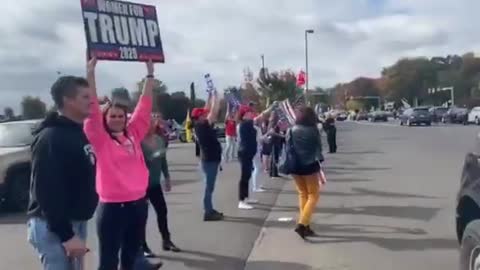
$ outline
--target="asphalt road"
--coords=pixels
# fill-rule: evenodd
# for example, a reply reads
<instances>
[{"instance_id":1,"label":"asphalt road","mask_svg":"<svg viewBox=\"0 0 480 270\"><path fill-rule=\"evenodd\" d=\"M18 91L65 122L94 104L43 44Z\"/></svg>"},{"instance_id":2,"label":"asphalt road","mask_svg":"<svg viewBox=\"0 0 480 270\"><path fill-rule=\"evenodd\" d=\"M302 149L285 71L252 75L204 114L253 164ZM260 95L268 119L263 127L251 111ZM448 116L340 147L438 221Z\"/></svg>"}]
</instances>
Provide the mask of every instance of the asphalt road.
<instances>
[{"instance_id":1,"label":"asphalt road","mask_svg":"<svg viewBox=\"0 0 480 270\"><path fill-rule=\"evenodd\" d=\"M339 153L326 156L326 173L329 181L321 193L318 209L312 221L313 227L319 235L308 242L301 241L293 232L293 222L279 222L279 218L296 217L296 194L292 183L285 184L249 259L246 270L288 269L293 270L320 269L324 270L343 269L361 270L382 269L398 270L402 269L428 269L445 270L458 269L458 246L455 235L454 219L455 197L459 184L464 155L474 144L479 128L475 126L447 125L427 127L401 127L394 122L384 123L357 123L339 123Z\"/></svg>"},{"instance_id":2,"label":"asphalt road","mask_svg":"<svg viewBox=\"0 0 480 270\"><path fill-rule=\"evenodd\" d=\"M156 230L153 218L149 219L149 242L161 255L166 264L163 269L270 270L352 269L356 270L387 269L427 269L446 270L457 269L458 253L455 237L454 218L455 197L464 156L468 149L473 146L479 128L472 126L401 127L394 123L356 123L347 122L338 124L339 153L326 156L326 171L329 181L321 195L317 213L313 219L313 227L320 235L305 244L292 231L295 222L282 222L278 218L296 218L296 194L291 180L265 180L270 191L260 195L258 209L248 212L236 210L237 185L239 170L237 163L227 164L219 177L216 193L216 206L228 216L227 221L216 223L204 223L201 219L201 195L203 186L200 179L192 145L174 145L169 154L174 185L172 192L167 195L170 223L173 239L185 252L177 254L160 251L161 238ZM21 215L2 214L0 218L0 269L40 269L33 251L26 241L25 217ZM96 269L96 239L93 221L90 227L90 243L92 250L87 259L87 269Z\"/></svg>"}]
</instances>

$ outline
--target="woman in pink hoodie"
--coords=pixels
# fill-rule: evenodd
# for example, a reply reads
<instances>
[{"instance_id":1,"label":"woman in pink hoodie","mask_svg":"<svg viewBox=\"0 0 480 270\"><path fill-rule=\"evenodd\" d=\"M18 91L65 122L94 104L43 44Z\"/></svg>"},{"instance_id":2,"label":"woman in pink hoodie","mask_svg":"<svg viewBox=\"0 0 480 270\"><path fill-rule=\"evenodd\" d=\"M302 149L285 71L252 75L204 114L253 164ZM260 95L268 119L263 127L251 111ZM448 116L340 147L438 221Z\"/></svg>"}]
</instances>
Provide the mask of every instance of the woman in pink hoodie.
<instances>
[{"instance_id":1,"label":"woman in pink hoodie","mask_svg":"<svg viewBox=\"0 0 480 270\"><path fill-rule=\"evenodd\" d=\"M143 91L131 119L127 120L127 107L121 104L111 103L101 112L96 91L95 75L96 59L92 57L87 66L87 77L91 91L91 112L84 125L84 130L96 154L97 161L96 174L96 187L100 202L97 212L97 229L99 244L99 270L107 270L118 269L119 253L121 270L132 270L137 255L142 244L142 228L145 224L148 209L145 199L149 175L142 152L141 143L149 129L152 106L152 97L154 65L151 61L147 63L147 73Z\"/></svg>"}]
</instances>

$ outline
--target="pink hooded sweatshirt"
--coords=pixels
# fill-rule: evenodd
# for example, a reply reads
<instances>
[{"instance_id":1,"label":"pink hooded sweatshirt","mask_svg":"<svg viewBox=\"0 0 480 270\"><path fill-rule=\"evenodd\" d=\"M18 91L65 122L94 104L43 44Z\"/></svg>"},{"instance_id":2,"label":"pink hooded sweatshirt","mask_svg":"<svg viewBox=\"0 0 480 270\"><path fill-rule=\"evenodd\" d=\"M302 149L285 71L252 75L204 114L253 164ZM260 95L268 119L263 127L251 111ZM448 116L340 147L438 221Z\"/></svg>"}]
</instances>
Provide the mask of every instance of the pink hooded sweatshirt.
<instances>
[{"instance_id":1,"label":"pink hooded sweatshirt","mask_svg":"<svg viewBox=\"0 0 480 270\"><path fill-rule=\"evenodd\" d=\"M97 158L96 173L96 189L101 202L128 202L138 200L145 196L148 183L149 174L145 163L141 146L141 142L149 130L152 106L152 101L151 97L142 95L130 120L127 125L127 132L128 138L123 137L119 138L120 143L110 137L104 126L102 113L97 99L92 100L91 114L86 120L84 126L84 131L93 148Z\"/></svg>"}]
</instances>

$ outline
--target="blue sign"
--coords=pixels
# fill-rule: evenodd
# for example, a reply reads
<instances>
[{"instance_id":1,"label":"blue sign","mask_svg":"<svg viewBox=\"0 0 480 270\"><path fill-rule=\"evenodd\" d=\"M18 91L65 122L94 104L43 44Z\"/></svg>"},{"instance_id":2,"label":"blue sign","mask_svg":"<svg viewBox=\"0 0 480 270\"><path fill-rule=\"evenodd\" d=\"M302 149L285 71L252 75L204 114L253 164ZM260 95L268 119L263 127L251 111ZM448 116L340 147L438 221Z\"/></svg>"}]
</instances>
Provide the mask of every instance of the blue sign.
<instances>
[{"instance_id":1,"label":"blue sign","mask_svg":"<svg viewBox=\"0 0 480 270\"><path fill-rule=\"evenodd\" d=\"M82 10L88 48L90 56L95 56L100 60L131 61L139 61L144 62L149 60L164 63L165 59L160 34L160 30L155 6L127 2L114 0L81 0Z\"/></svg>"}]
</instances>

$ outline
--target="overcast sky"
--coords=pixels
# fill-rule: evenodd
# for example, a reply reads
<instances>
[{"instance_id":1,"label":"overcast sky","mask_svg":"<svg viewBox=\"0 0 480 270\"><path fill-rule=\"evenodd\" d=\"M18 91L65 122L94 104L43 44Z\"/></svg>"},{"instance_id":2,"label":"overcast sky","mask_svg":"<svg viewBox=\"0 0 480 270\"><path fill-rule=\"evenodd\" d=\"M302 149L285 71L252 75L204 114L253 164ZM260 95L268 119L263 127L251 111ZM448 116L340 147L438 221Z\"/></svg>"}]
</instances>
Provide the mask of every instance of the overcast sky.
<instances>
[{"instance_id":1,"label":"overcast sky","mask_svg":"<svg viewBox=\"0 0 480 270\"><path fill-rule=\"evenodd\" d=\"M260 55L265 54L266 65L270 70L291 69L297 72L304 66L304 30L312 28L315 33L309 37L310 57L310 86L331 86L338 82L346 82L358 76L378 77L383 66L393 64L399 57L423 55L432 56L472 51L477 52L480 47L480 32L477 21L480 1L475 0L241 0L143 0L140 2L156 4L166 60L166 63L156 67L156 76L167 84L171 92L187 90L190 82L195 80L199 89L205 89L202 74L211 73L217 88L241 84L243 68L248 67L257 75L261 64ZM17 109L22 96L35 95L50 103L49 88L57 76L57 71L67 74L82 75L84 71L85 39L79 0L2 0L2 15L0 19L0 110L9 105ZM106 94L113 87L123 86L132 89L136 81L145 75L145 65L138 63L102 62L98 66L98 80L100 91Z\"/></svg>"}]
</instances>

